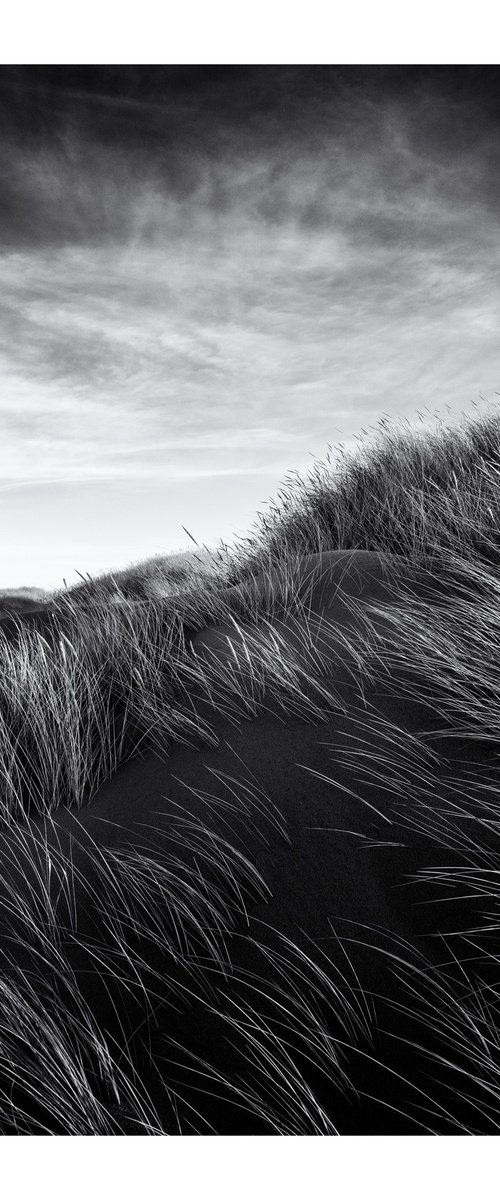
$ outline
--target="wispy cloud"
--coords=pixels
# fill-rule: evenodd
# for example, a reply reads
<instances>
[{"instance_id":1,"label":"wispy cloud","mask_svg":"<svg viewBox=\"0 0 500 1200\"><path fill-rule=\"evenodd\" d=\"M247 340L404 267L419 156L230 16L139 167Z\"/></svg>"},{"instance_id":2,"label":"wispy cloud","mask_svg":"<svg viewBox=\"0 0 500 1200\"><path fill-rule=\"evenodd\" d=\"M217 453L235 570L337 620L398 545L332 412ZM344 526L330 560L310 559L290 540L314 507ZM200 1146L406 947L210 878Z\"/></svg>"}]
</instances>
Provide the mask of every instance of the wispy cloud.
<instances>
[{"instance_id":1,"label":"wispy cloud","mask_svg":"<svg viewBox=\"0 0 500 1200\"><path fill-rule=\"evenodd\" d=\"M3 140L6 184L1 240L0 479L5 489L37 481L170 480L281 475L342 436L346 439L384 412L411 413L422 407L468 406L480 392L493 394L499 386L498 323L500 264L497 206L500 171L491 154L494 118L477 121L480 101L466 105L457 88L441 87L439 75L417 87L378 88L372 77L308 75L268 70L230 105L224 82L197 91L139 99L62 92L44 95L40 125L32 128L25 111Z\"/></svg>"}]
</instances>

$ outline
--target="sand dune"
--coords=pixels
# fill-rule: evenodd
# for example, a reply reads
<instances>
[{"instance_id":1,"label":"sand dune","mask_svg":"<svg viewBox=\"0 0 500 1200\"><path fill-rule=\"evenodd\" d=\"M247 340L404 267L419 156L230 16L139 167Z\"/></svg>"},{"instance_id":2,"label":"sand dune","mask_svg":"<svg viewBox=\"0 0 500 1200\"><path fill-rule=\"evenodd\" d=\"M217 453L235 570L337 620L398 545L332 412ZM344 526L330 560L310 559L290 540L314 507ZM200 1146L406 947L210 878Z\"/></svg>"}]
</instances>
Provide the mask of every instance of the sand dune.
<instances>
[{"instance_id":1,"label":"sand dune","mask_svg":"<svg viewBox=\"0 0 500 1200\"><path fill-rule=\"evenodd\" d=\"M82 994L109 1038L125 1039L167 1133L459 1133L463 1131L494 1132L495 1120L459 1093L457 1067L437 1069L414 1047L421 1042L428 1053L444 1054L440 1032L431 1028L435 997L445 981L452 997L468 994L470 981L459 961L472 958L466 931L481 925L484 902L450 886L451 871L463 865L478 798L500 781L495 753L452 738L443 718L411 696L406 680L372 678L359 667L359 638L370 626L372 640L387 634L386 614L403 581L411 593L446 603L446 584L400 559L361 551L305 558L294 570L298 609L245 632L271 651L274 638L299 671L316 663L314 702L323 710L298 715L275 695L253 719L221 712L197 684L187 699L213 730L213 746L176 746L165 760L151 752L124 765L83 811L57 810L50 821L37 820L4 836L1 851L1 898L5 908L3 951L37 982L48 970L37 943L22 946L22 895L39 923L50 902ZM191 650L198 660L230 671L247 641L233 622L195 634ZM497 848L497 827L477 821L473 831L485 857ZM117 967L117 928L136 964L124 987L124 956ZM447 813L449 846L436 837L437 814ZM121 922L106 929L110 893ZM256 591L274 588L273 578L255 580ZM448 873L445 891L439 871L445 858Z\"/></svg>"}]
</instances>

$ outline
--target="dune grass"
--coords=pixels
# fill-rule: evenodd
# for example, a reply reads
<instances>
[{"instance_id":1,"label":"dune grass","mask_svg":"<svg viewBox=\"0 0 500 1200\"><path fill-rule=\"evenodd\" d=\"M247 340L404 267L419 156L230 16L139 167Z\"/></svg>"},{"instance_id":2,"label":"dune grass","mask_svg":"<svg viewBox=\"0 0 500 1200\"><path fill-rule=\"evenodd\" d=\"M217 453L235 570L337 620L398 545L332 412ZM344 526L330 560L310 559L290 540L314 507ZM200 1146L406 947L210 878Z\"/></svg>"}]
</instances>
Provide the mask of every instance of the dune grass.
<instances>
[{"instance_id":1,"label":"dune grass","mask_svg":"<svg viewBox=\"0 0 500 1200\"><path fill-rule=\"evenodd\" d=\"M423 964L409 947L395 946L392 967L403 988L392 1007L425 1033L422 1054L430 1060L428 1081L406 1080L415 1127L421 1132L497 1132L500 1125L500 1032L498 1026L497 950L500 801L496 780L475 779L440 788L440 759L431 736L414 738L362 708L363 681L370 677L413 695L444 719L449 737L495 748L500 734L500 645L498 632L500 520L500 415L494 410L432 433L382 423L374 439L354 453L316 465L308 478L288 477L274 505L239 550L217 550L207 563L159 564L85 583L51 600L48 621L38 629L19 620L17 636L2 636L0 646L0 822L21 863L34 850L24 831L34 814L49 819L59 806L83 807L127 758L150 747L166 756L174 745L216 745L215 719L236 722L270 711L318 724L340 704L326 670L332 640L340 636L308 611L308 587L298 595L296 581L302 557L332 550L377 550L425 567L446 584L441 595L418 599L401 581L391 608L368 605L356 636L341 643L361 704L351 710L352 748L342 754L353 783L383 780L399 805L400 826L416 828L432 844L459 850L464 865L428 868L436 904L440 892L485 897L491 919L469 929L471 955L484 969L484 985L462 960L458 975ZM149 1087L155 1064L140 1074L122 1004L137 1003L146 1027L165 1000L165 984L215 1016L231 1040L239 1068L227 1079L216 1064L193 1053L192 1070L200 1088L222 1090L261 1132L335 1134L335 1122L321 1098L321 1074L341 1094L352 1090L342 1051L374 1057L368 1000L360 995L347 961L343 980L316 946L309 956L291 942L254 944L254 978L239 974L228 948L247 897L265 897L266 883L234 842L217 843L209 829L179 821L179 857L142 851L94 852L91 883L103 918L97 935L83 934L72 911L72 864L39 836L39 887L27 897L15 887L2 901L4 924L12 932L0 989L0 1125L3 1132L168 1133L190 1130L188 1115L179 1120L175 1085ZM96 1010L75 972L74 960L86 960L120 1015L114 1042L104 1036ZM277 821L271 802L247 782L239 798L240 813ZM197 633L219 625L225 628L228 654L192 652ZM210 888L184 866L186 849L209 864ZM66 898L64 923L51 906L49 881L55 875ZM224 979L229 971L237 983L238 1008L224 1000ZM179 1073L185 1078L190 1050L179 1045ZM336 1013L337 1037L332 1041L325 1010ZM383 757L370 753L375 735ZM194 1121L194 1132L215 1132ZM440 1091L429 1081L437 1071Z\"/></svg>"},{"instance_id":2,"label":"dune grass","mask_svg":"<svg viewBox=\"0 0 500 1200\"><path fill-rule=\"evenodd\" d=\"M303 642L301 651L292 649L270 618L294 612L292 572L273 576L265 598L250 580L231 591L220 585L206 594L188 594L179 600L136 605L129 601L118 608L92 605L92 610L79 609L66 601L55 613L51 629L46 632L20 627L16 639L4 638L0 648L0 805L4 818L49 813L60 805L81 807L127 757L149 747L165 753L175 744L217 744L209 720L212 711L236 722L242 716L255 716L267 705L278 704L288 713L319 720L323 703L335 703L321 682L319 669L322 654L298 623L297 636ZM214 652L198 657L191 650L192 639L201 628L229 621L231 658L225 665ZM192 692L204 699L207 716L192 709Z\"/></svg>"},{"instance_id":3,"label":"dune grass","mask_svg":"<svg viewBox=\"0 0 500 1200\"><path fill-rule=\"evenodd\" d=\"M382 551L433 564L436 553L445 551L476 562L498 565L500 541L500 503L498 483L500 472L500 418L497 406L471 406L478 410L447 424L438 416L431 425L381 419L371 434L361 435L357 449L346 451L341 445L331 448L323 462L317 461L308 474L290 473L284 481L275 500L262 515L240 549L231 577L238 580L247 570L258 570L287 559L291 553L299 555L346 548Z\"/></svg>"},{"instance_id":4,"label":"dune grass","mask_svg":"<svg viewBox=\"0 0 500 1200\"><path fill-rule=\"evenodd\" d=\"M441 635L452 653L438 652L436 618L429 639L435 650L425 649L425 634L420 636L420 674L429 676L431 652L435 671L448 659L448 671L458 670L467 722L477 710L483 692L485 728L491 716L488 677L495 691L496 658L490 654L490 640L495 638L496 565L500 538L500 416L491 411L459 427L419 433L384 425L373 443L335 466L318 464L308 478L291 482L245 546L202 565L192 560L145 564L135 577L131 571L89 582L56 597L50 606L55 627L38 630L20 622L17 639L0 639L0 808L5 814L50 810L60 804L83 805L124 759L147 743L163 747L204 734L182 707L183 684L194 668L187 643L196 631L219 622L243 621L247 627L295 611L294 568L306 554L339 549L378 550L429 566L436 572L459 570L463 577L462 625L467 622L468 592L478 589L484 593L472 635L480 662L468 667L464 658L459 606L447 611L443 614ZM259 670L275 671L287 692L283 652L275 636L273 653L258 651L260 637L245 633L247 684L261 691L268 683L256 683ZM421 613L407 610L395 619L402 632L404 621L422 626ZM258 575L274 580L274 587L255 589ZM156 591L145 596L144 583L153 578ZM119 604L108 603L118 584Z\"/></svg>"}]
</instances>

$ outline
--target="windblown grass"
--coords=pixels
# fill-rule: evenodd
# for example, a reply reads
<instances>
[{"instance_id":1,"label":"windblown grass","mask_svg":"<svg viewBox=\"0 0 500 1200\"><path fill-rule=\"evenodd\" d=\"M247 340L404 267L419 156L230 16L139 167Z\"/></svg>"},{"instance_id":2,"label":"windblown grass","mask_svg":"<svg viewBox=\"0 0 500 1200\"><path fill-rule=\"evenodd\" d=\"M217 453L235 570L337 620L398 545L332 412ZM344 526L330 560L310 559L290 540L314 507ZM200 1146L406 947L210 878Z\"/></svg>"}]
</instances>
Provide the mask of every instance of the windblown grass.
<instances>
[{"instance_id":1,"label":"windblown grass","mask_svg":"<svg viewBox=\"0 0 500 1200\"><path fill-rule=\"evenodd\" d=\"M221 549L213 550L197 546L196 551L186 550L156 556L125 568L93 577L89 574L81 577L81 582L54 594L60 600L68 599L80 609L95 604L133 602L146 602L165 599L185 591L204 587L216 575L220 575L225 559Z\"/></svg>"},{"instance_id":2,"label":"windblown grass","mask_svg":"<svg viewBox=\"0 0 500 1200\"><path fill-rule=\"evenodd\" d=\"M0 1127L3 1132L108 1133L264 1132L289 1135L363 1131L362 1104L383 1108L389 1133L401 1117L415 1132L492 1133L499 1129L500 1047L498 978L500 785L495 754L500 735L499 534L500 417L495 412L429 435L383 425L374 443L336 463L319 464L306 480L288 479L275 505L242 549L167 583L160 570L87 584L56 597L37 626L19 621L16 635L3 635L0 646L0 821L1 835ZM249 923L248 911L269 896L268 884L244 849L245 830L273 825L281 838L289 837L279 810L255 779L221 776L198 799L228 819L227 836L220 837L207 822L179 815L164 845L160 830L149 830L150 842L109 849L82 840L80 857L53 846L52 817L62 805L81 810L125 760L149 747L166 756L174 746L217 746L220 722L232 725L269 714L320 726L332 712L340 714L351 730L350 747L325 746L323 780L340 787L334 768L341 767L354 799L382 787L391 799L391 820L380 831L380 846L398 846L409 829L443 857L404 883L433 913L450 901L460 906L460 923L431 962L402 940L379 946L373 929L331 933L346 968L327 947L299 945L274 928ZM378 550L427 569L440 586L417 594L395 571L391 605L346 601L353 628L340 630L310 608L318 569L299 590L297 581L303 556L334 550ZM411 734L364 702L368 679L395 697L414 697L432 717L429 727ZM384 991L371 995L360 986L351 952L360 945L387 965ZM352 679L352 703L347 711L331 673L332 652ZM453 779L453 744L475 748L478 762ZM197 1038L198 1021L208 1030L206 1045Z\"/></svg>"},{"instance_id":3,"label":"windblown grass","mask_svg":"<svg viewBox=\"0 0 500 1200\"><path fill-rule=\"evenodd\" d=\"M47 813L61 805L81 807L128 756L150 746L165 752L174 744L216 744L208 716L215 711L233 722L276 704L285 711L319 719L322 705L331 698L317 674L321 656L306 629L297 623L297 635L304 643L299 653L270 621L274 612L294 613L296 606L289 598L292 575L284 572L262 598L250 580L236 589L216 588L206 596L189 594L178 602L154 602L138 607L129 602L117 608L81 611L67 603L54 614L52 629L45 632L20 626L15 640L4 637L0 646L0 799L2 815L25 816L36 812ZM229 623L231 659L225 662L209 651L199 658L191 652L191 640L199 630L219 622ZM192 692L200 696L199 710L193 711Z\"/></svg>"},{"instance_id":4,"label":"windblown grass","mask_svg":"<svg viewBox=\"0 0 500 1200\"><path fill-rule=\"evenodd\" d=\"M380 420L371 436L365 433L354 451L346 451L342 445L331 448L323 462L316 462L308 474L290 473L281 486L277 499L260 518L241 548L230 576L236 579L249 570L255 572L295 555L341 549L377 550L432 564L436 553L443 549L465 559L497 566L500 560L500 419L497 407L484 407L461 421L447 424L438 416L433 425L412 426L409 421Z\"/></svg>"},{"instance_id":5,"label":"windblown grass","mask_svg":"<svg viewBox=\"0 0 500 1200\"><path fill-rule=\"evenodd\" d=\"M473 630L478 655L497 634L494 627L500 520L500 418L491 412L459 428L418 435L409 430L395 431L384 425L378 441L336 466L318 464L308 480L297 480L280 493L279 504L266 516L246 549L215 565L179 564L178 592L145 599L144 579L153 579L161 590L154 562L137 574L138 601L130 572L62 593L49 608L54 620L41 629L19 622L19 635L0 640L0 802L3 812L46 811L61 803L83 805L126 757L148 742L163 746L194 737L191 717L175 700L193 666L187 643L195 632L207 626L241 620L258 624L297 610L293 572L305 554L341 549L381 550L441 571L456 562L463 576L462 620L466 621L470 590L479 589L485 593ZM280 677L286 694L286 670L277 634L263 652L262 631L240 640L247 666L248 704L256 712L252 694L262 694L264 661ZM448 653L440 652L450 671L457 662L463 688L467 670L470 680L463 704L470 717L480 701L470 691L487 688L488 674L495 675L496 659L483 652L480 671L468 663L458 642L450 655L451 620L445 607L442 622ZM420 634L421 674L427 672L425 632ZM115 583L119 584L120 605L108 603ZM454 607L453 636L458 637L459 601ZM270 581L260 592L253 584L258 575ZM407 611L406 621L422 623L417 611ZM432 637L435 645L438 634L435 618Z\"/></svg>"}]
</instances>

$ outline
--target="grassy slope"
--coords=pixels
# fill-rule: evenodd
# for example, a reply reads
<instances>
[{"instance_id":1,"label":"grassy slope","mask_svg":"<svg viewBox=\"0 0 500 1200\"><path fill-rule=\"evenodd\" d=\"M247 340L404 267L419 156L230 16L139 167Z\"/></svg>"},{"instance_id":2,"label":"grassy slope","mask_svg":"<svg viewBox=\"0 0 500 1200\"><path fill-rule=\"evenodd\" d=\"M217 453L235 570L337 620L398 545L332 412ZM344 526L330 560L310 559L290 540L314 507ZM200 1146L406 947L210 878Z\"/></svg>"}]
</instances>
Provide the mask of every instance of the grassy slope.
<instances>
[{"instance_id":1,"label":"grassy slope","mask_svg":"<svg viewBox=\"0 0 500 1200\"><path fill-rule=\"evenodd\" d=\"M255 599L251 579L284 565L286 601L293 603L293 566L304 554L339 549L367 549L399 554L437 569L455 556L469 578L487 571L486 592L492 588L500 546L500 418L489 412L459 429L443 429L432 435L383 427L374 442L334 467L318 464L308 479L290 481L282 490L278 501L238 553L155 561L137 569L83 584L58 596L49 608L56 620L38 626L20 623L19 637L0 642L0 804L3 812L43 811L60 803L83 805L107 776L146 739L164 744L183 734L171 724L171 691L186 654L185 634L229 618L269 616L274 605ZM484 608L479 640L493 635L491 601ZM227 591L227 582L240 586L240 596ZM109 604L118 591L120 604ZM62 635L49 634L54 625Z\"/></svg>"},{"instance_id":2,"label":"grassy slope","mask_svg":"<svg viewBox=\"0 0 500 1200\"><path fill-rule=\"evenodd\" d=\"M426 566L447 583L454 603L431 604L423 597L401 595L391 609L389 638L370 655L370 634L356 646L364 671L375 667L385 676L410 672L416 696L447 714L456 736L478 745L497 742L500 727L498 609L500 419L493 413L457 430L441 430L434 438L383 428L377 441L331 471L329 464L316 467L308 480L288 480L275 507L237 554L222 556L220 570L201 577L165 596L155 570L156 597L127 575L120 580L121 604L109 606L109 582L76 589L53 604L53 619L40 630L20 625L19 637L4 641L0 684L2 800L5 821L33 811L46 812L61 804L83 805L126 757L149 744L167 751L174 744L211 736L182 701L188 681L209 688L219 709L235 698L250 717L274 694L288 711L308 705L318 679L310 656L307 677L293 672L279 645L272 652L257 634L267 619L293 616L297 603L295 580L302 555L340 548L382 550ZM76 1006L79 1026L65 1027L60 995L6 991L4 986L2 1004L4 1029L34 1020L44 1032L39 1051L39 1088L58 1057L60 1081L50 1103L58 1106L60 1124L71 1132L112 1132L115 1125L96 1097L90 1075L79 1059L84 1043L100 1071L150 1133L162 1131L137 1083L112 1064L94 1015ZM472 1000L469 1009L444 987L438 1018L475 1059L478 1071L495 1098L497 1089L495 998ZM195 632L220 622L239 626L243 648L231 678L221 678L219 669L197 676L189 645ZM494 908L497 893L491 862L471 839L459 881L477 895L487 890ZM454 832L450 812L432 813L432 839L445 846ZM495 834L496 792L491 790L489 814L482 806L478 825ZM420 1004L434 1006L441 982L427 979L420 989ZM369 778L376 766L361 751L349 764ZM392 766L395 788L403 763L394 752ZM19 1054L18 1042L7 1039L4 1056ZM479 802L471 790L469 820ZM253 583L260 574L270 585L259 589ZM60 1067L63 1038L68 1065ZM451 882L444 871L439 882L445 887ZM50 955L60 953L49 937Z\"/></svg>"}]
</instances>

